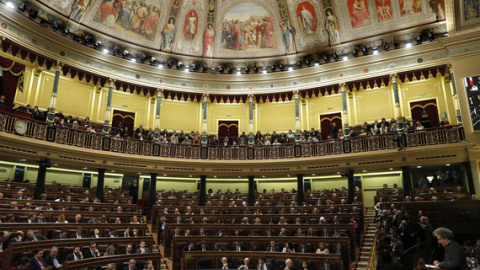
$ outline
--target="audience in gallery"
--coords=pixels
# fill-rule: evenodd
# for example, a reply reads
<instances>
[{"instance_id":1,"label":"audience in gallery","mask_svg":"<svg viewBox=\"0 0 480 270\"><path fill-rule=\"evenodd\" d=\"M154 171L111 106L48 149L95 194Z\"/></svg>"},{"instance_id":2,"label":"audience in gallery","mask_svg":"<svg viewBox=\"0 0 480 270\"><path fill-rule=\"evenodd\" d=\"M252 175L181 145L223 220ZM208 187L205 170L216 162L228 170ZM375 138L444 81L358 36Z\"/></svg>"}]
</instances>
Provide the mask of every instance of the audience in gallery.
<instances>
[{"instance_id":1,"label":"audience in gallery","mask_svg":"<svg viewBox=\"0 0 480 270\"><path fill-rule=\"evenodd\" d=\"M355 127L351 126L349 137L380 135L391 133L397 133L397 120L393 118L389 122L384 117L380 121L376 120L371 124L364 122L361 126ZM64 128L80 129L92 133L97 133L101 132L102 125L98 123L92 123L88 116L83 120L78 117L66 116L60 111L55 114L54 125ZM197 145L201 145L201 135L198 131L184 132L183 130L178 133L174 130L170 132L165 129L159 132L159 141L163 143ZM344 139L345 135L343 129L337 126L337 123L332 121L329 134L323 134L312 127L310 131L304 130L300 135L300 143L305 143L309 144L318 142L324 140L331 140ZM254 134L254 145L276 145L291 144L295 143L295 134L291 129L287 132L267 132L263 135L259 130ZM154 131L152 128L146 129L141 125L132 132L122 123L120 123L111 129L111 135L116 139L130 138L138 140L153 141L154 137ZM225 136L220 140L214 135L209 136L208 143L209 146L241 146L248 145L249 137L244 131L238 137L232 138ZM38 121L45 121L47 113L39 110L38 105L32 109L30 105L26 106L17 108L17 110L31 114L31 118ZM417 120L412 122L404 117L402 119L405 132L425 129L421 122ZM440 128L447 127L451 127L448 121L441 121Z\"/></svg>"}]
</instances>

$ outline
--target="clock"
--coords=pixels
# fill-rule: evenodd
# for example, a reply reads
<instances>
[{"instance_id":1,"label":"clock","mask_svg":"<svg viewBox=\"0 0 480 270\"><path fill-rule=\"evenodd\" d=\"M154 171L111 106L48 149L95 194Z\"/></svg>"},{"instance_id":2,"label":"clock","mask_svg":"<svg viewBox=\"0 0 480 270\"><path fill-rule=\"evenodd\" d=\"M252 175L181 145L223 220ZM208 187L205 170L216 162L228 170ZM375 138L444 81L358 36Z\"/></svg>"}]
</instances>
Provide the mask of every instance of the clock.
<instances>
[{"instance_id":1,"label":"clock","mask_svg":"<svg viewBox=\"0 0 480 270\"><path fill-rule=\"evenodd\" d=\"M14 126L16 133L23 135L25 135L25 134L27 130L27 125L26 121L22 120L18 120L15 122L15 126Z\"/></svg>"}]
</instances>

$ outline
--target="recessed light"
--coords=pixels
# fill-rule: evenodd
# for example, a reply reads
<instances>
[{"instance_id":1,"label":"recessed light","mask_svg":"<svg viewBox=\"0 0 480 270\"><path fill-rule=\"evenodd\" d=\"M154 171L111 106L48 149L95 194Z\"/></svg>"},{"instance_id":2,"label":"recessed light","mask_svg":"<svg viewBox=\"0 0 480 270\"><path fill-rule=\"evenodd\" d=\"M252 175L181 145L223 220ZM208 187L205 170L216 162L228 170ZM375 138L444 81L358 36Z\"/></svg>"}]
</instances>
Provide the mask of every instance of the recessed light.
<instances>
[{"instance_id":1,"label":"recessed light","mask_svg":"<svg viewBox=\"0 0 480 270\"><path fill-rule=\"evenodd\" d=\"M133 57L129 60L132 62L136 62L136 58L133 58Z\"/></svg>"},{"instance_id":2,"label":"recessed light","mask_svg":"<svg viewBox=\"0 0 480 270\"><path fill-rule=\"evenodd\" d=\"M6 3L6 6L10 9L15 9L15 5L11 2L10 1Z\"/></svg>"},{"instance_id":3,"label":"recessed light","mask_svg":"<svg viewBox=\"0 0 480 270\"><path fill-rule=\"evenodd\" d=\"M337 172L337 174L341 174L341 172Z\"/></svg>"},{"instance_id":4,"label":"recessed light","mask_svg":"<svg viewBox=\"0 0 480 270\"><path fill-rule=\"evenodd\" d=\"M139 175L141 175L141 172L136 173Z\"/></svg>"},{"instance_id":5,"label":"recessed light","mask_svg":"<svg viewBox=\"0 0 480 270\"><path fill-rule=\"evenodd\" d=\"M417 168L422 168L422 166L417 166Z\"/></svg>"},{"instance_id":6,"label":"recessed light","mask_svg":"<svg viewBox=\"0 0 480 270\"><path fill-rule=\"evenodd\" d=\"M376 55L378 54L378 47L374 47L372 50L373 54Z\"/></svg>"},{"instance_id":7,"label":"recessed light","mask_svg":"<svg viewBox=\"0 0 480 270\"><path fill-rule=\"evenodd\" d=\"M115 170L111 170L112 173L116 171Z\"/></svg>"},{"instance_id":8,"label":"recessed light","mask_svg":"<svg viewBox=\"0 0 480 270\"><path fill-rule=\"evenodd\" d=\"M446 164L446 166L451 166L451 164Z\"/></svg>"},{"instance_id":9,"label":"recessed light","mask_svg":"<svg viewBox=\"0 0 480 270\"><path fill-rule=\"evenodd\" d=\"M314 176L317 175L313 173L310 175Z\"/></svg>"},{"instance_id":10,"label":"recessed light","mask_svg":"<svg viewBox=\"0 0 480 270\"><path fill-rule=\"evenodd\" d=\"M263 74L267 74L267 69L263 69L262 72Z\"/></svg>"},{"instance_id":11,"label":"recessed light","mask_svg":"<svg viewBox=\"0 0 480 270\"><path fill-rule=\"evenodd\" d=\"M84 167L81 169L86 170L88 169L88 167Z\"/></svg>"},{"instance_id":12,"label":"recessed light","mask_svg":"<svg viewBox=\"0 0 480 270\"><path fill-rule=\"evenodd\" d=\"M393 168L389 168L389 170L393 170Z\"/></svg>"},{"instance_id":13,"label":"recessed light","mask_svg":"<svg viewBox=\"0 0 480 270\"><path fill-rule=\"evenodd\" d=\"M163 174L163 176L167 176L167 174Z\"/></svg>"},{"instance_id":14,"label":"recessed light","mask_svg":"<svg viewBox=\"0 0 480 270\"><path fill-rule=\"evenodd\" d=\"M56 163L52 165L57 166L59 165Z\"/></svg>"},{"instance_id":15,"label":"recessed light","mask_svg":"<svg viewBox=\"0 0 480 270\"><path fill-rule=\"evenodd\" d=\"M19 159L19 161L25 162L27 160L25 159Z\"/></svg>"},{"instance_id":16,"label":"recessed light","mask_svg":"<svg viewBox=\"0 0 480 270\"><path fill-rule=\"evenodd\" d=\"M293 67L291 65L289 68L288 66L288 71L293 71Z\"/></svg>"},{"instance_id":17,"label":"recessed light","mask_svg":"<svg viewBox=\"0 0 480 270\"><path fill-rule=\"evenodd\" d=\"M241 178L241 176L238 176L238 178Z\"/></svg>"},{"instance_id":18,"label":"recessed light","mask_svg":"<svg viewBox=\"0 0 480 270\"><path fill-rule=\"evenodd\" d=\"M189 175L189 177L192 177L192 175Z\"/></svg>"},{"instance_id":19,"label":"recessed light","mask_svg":"<svg viewBox=\"0 0 480 270\"><path fill-rule=\"evenodd\" d=\"M241 70L237 70L236 75L241 75Z\"/></svg>"},{"instance_id":20,"label":"recessed light","mask_svg":"<svg viewBox=\"0 0 480 270\"><path fill-rule=\"evenodd\" d=\"M106 49L101 50L104 52L102 53L109 54L109 50L105 48Z\"/></svg>"},{"instance_id":21,"label":"recessed light","mask_svg":"<svg viewBox=\"0 0 480 270\"><path fill-rule=\"evenodd\" d=\"M264 178L265 178L265 175L261 176Z\"/></svg>"},{"instance_id":22,"label":"recessed light","mask_svg":"<svg viewBox=\"0 0 480 270\"><path fill-rule=\"evenodd\" d=\"M163 64L159 64L158 66L159 68L163 68L165 66Z\"/></svg>"},{"instance_id":23,"label":"recessed light","mask_svg":"<svg viewBox=\"0 0 480 270\"><path fill-rule=\"evenodd\" d=\"M290 177L290 175L287 175L287 177Z\"/></svg>"},{"instance_id":24,"label":"recessed light","mask_svg":"<svg viewBox=\"0 0 480 270\"><path fill-rule=\"evenodd\" d=\"M189 72L189 70L190 72L189 67L185 67L184 71L187 72Z\"/></svg>"},{"instance_id":25,"label":"recessed light","mask_svg":"<svg viewBox=\"0 0 480 270\"><path fill-rule=\"evenodd\" d=\"M367 172L367 170L363 170L362 172Z\"/></svg>"},{"instance_id":26,"label":"recessed light","mask_svg":"<svg viewBox=\"0 0 480 270\"><path fill-rule=\"evenodd\" d=\"M343 61L347 61L349 59L348 56L343 56Z\"/></svg>"},{"instance_id":27,"label":"recessed light","mask_svg":"<svg viewBox=\"0 0 480 270\"><path fill-rule=\"evenodd\" d=\"M217 178L217 176L215 175L212 177Z\"/></svg>"},{"instance_id":28,"label":"recessed light","mask_svg":"<svg viewBox=\"0 0 480 270\"><path fill-rule=\"evenodd\" d=\"M406 48L411 48L412 47L412 43L410 41L406 43Z\"/></svg>"}]
</instances>

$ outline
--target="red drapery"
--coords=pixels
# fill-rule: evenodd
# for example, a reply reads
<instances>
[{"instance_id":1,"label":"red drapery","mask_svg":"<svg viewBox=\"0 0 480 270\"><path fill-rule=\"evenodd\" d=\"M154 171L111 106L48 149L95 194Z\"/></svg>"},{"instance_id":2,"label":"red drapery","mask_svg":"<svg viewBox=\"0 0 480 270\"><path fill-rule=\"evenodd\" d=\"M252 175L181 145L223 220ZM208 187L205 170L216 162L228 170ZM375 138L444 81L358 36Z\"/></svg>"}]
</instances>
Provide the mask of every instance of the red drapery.
<instances>
[{"instance_id":1,"label":"red drapery","mask_svg":"<svg viewBox=\"0 0 480 270\"><path fill-rule=\"evenodd\" d=\"M412 116L412 122L421 121L425 128L434 127L439 127L439 118L437 105L435 99L431 99L429 100L419 101L410 103L411 112ZM426 114L428 117L428 122L427 119L422 119L422 115L425 109Z\"/></svg>"},{"instance_id":2,"label":"red drapery","mask_svg":"<svg viewBox=\"0 0 480 270\"><path fill-rule=\"evenodd\" d=\"M341 113L335 113L333 114L321 115L320 117L321 125L321 129L322 139L325 141L330 134L332 122L336 124L339 129L343 127L342 126Z\"/></svg>"},{"instance_id":3,"label":"red drapery","mask_svg":"<svg viewBox=\"0 0 480 270\"><path fill-rule=\"evenodd\" d=\"M0 56L0 66L3 71L3 77L1 83L2 88L0 91L0 95L5 95L6 101L7 106L12 107L16 91L18 85L21 90L23 87L23 80L19 82L20 79L23 75L25 69L25 65L17 63L13 60L6 58Z\"/></svg>"},{"instance_id":4,"label":"red drapery","mask_svg":"<svg viewBox=\"0 0 480 270\"><path fill-rule=\"evenodd\" d=\"M236 141L238 137L238 121L233 121L219 120L218 127L218 134L219 142L223 142L224 139L227 135L231 144L234 139Z\"/></svg>"},{"instance_id":5,"label":"red drapery","mask_svg":"<svg viewBox=\"0 0 480 270\"><path fill-rule=\"evenodd\" d=\"M112 127L115 128L119 126L119 124L123 122L124 127L128 127L129 133L131 136L134 128L135 113L131 112L127 112L116 110L114 110L113 113Z\"/></svg>"}]
</instances>

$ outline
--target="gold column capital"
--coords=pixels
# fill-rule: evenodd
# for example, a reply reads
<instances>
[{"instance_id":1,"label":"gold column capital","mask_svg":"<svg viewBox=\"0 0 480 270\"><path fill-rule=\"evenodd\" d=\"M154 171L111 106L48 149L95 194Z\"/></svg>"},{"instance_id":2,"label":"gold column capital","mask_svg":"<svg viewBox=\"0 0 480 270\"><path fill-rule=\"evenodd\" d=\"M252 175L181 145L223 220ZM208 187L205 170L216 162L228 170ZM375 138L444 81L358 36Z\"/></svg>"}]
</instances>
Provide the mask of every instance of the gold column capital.
<instances>
[{"instance_id":1,"label":"gold column capital","mask_svg":"<svg viewBox=\"0 0 480 270\"><path fill-rule=\"evenodd\" d=\"M160 96L160 98L163 94L164 90L163 88L157 88L156 91L157 97Z\"/></svg>"},{"instance_id":2,"label":"gold column capital","mask_svg":"<svg viewBox=\"0 0 480 270\"><path fill-rule=\"evenodd\" d=\"M109 78L109 87L114 88L114 87L116 80L112 78Z\"/></svg>"},{"instance_id":3,"label":"gold column capital","mask_svg":"<svg viewBox=\"0 0 480 270\"><path fill-rule=\"evenodd\" d=\"M395 74L390 74L389 78L392 83L396 83L397 79L397 73L393 73Z\"/></svg>"},{"instance_id":4,"label":"gold column capital","mask_svg":"<svg viewBox=\"0 0 480 270\"><path fill-rule=\"evenodd\" d=\"M55 70L60 72L62 69L64 64L60 61L58 61L56 62L56 66Z\"/></svg>"},{"instance_id":5,"label":"gold column capital","mask_svg":"<svg viewBox=\"0 0 480 270\"><path fill-rule=\"evenodd\" d=\"M447 67L447 69L449 73L453 73L453 65L450 63L448 63L446 69Z\"/></svg>"},{"instance_id":6,"label":"gold column capital","mask_svg":"<svg viewBox=\"0 0 480 270\"><path fill-rule=\"evenodd\" d=\"M346 91L346 83L340 83L339 85L340 89L342 92Z\"/></svg>"},{"instance_id":7,"label":"gold column capital","mask_svg":"<svg viewBox=\"0 0 480 270\"><path fill-rule=\"evenodd\" d=\"M248 96L249 102L254 102L254 94L253 93L249 93Z\"/></svg>"}]
</instances>

